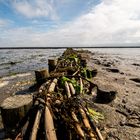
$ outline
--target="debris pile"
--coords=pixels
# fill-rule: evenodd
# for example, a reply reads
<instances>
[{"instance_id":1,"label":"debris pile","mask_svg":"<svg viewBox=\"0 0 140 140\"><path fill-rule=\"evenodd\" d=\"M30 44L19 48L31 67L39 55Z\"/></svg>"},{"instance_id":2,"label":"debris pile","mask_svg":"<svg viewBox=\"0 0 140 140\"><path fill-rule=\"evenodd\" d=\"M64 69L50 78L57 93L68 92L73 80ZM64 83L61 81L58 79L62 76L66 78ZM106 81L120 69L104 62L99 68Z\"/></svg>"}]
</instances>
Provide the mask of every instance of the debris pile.
<instances>
[{"instance_id":1,"label":"debris pile","mask_svg":"<svg viewBox=\"0 0 140 140\"><path fill-rule=\"evenodd\" d=\"M37 140L35 139L42 140L46 139L49 140L104 140L99 129L98 129L96 125L100 120L104 119L104 116L100 113L95 111L91 104L94 104L85 97L86 95L92 97L93 101L95 100L98 95L98 90L99 92L98 86L93 83L89 80L98 74L96 69L91 70L87 68L87 64L86 59L82 58L82 57L78 51L71 49L67 49L58 60L49 60L49 72L46 70L36 72L37 83L39 86L38 93L33 96L33 105L25 116L18 124L16 129L16 133L15 140Z\"/></svg>"}]
</instances>

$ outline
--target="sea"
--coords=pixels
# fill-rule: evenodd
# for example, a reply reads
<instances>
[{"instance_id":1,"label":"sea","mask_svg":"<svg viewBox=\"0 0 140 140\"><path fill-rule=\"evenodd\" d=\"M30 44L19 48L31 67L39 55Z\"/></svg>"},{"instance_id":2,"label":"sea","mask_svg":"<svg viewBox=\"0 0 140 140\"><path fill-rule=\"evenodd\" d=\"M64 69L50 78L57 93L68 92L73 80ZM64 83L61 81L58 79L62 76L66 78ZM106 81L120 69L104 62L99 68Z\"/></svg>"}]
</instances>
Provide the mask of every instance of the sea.
<instances>
[{"instance_id":1,"label":"sea","mask_svg":"<svg viewBox=\"0 0 140 140\"><path fill-rule=\"evenodd\" d=\"M0 49L0 77L14 75L18 73L32 72L39 69L47 68L48 66L48 59L52 58L56 58L60 56L64 52L65 48L60 48L62 49ZM119 56L124 59L132 59L135 63L135 61L140 64L140 48L83 48L81 49L88 50L94 53L110 55L115 56Z\"/></svg>"}]
</instances>

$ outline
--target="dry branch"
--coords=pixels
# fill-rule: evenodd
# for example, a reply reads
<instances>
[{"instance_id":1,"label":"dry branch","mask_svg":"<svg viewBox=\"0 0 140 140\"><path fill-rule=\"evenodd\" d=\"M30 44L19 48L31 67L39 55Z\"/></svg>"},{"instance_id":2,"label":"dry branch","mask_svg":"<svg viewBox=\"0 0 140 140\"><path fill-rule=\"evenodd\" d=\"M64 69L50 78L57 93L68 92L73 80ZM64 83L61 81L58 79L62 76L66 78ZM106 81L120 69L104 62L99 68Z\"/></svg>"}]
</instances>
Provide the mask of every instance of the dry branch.
<instances>
[{"instance_id":1,"label":"dry branch","mask_svg":"<svg viewBox=\"0 0 140 140\"><path fill-rule=\"evenodd\" d=\"M54 92L54 90L58 80L56 79L54 79L50 86L48 90L49 93Z\"/></svg>"},{"instance_id":2,"label":"dry branch","mask_svg":"<svg viewBox=\"0 0 140 140\"><path fill-rule=\"evenodd\" d=\"M91 127L85 112L82 108L79 108L79 111L82 117L83 122L85 126L88 130L89 135L91 139L92 140L96 140L96 138L92 131Z\"/></svg>"},{"instance_id":3,"label":"dry branch","mask_svg":"<svg viewBox=\"0 0 140 140\"><path fill-rule=\"evenodd\" d=\"M22 128L21 132L19 132L15 139L16 140L23 140L23 138L27 130L29 124L29 120L28 119Z\"/></svg>"},{"instance_id":4,"label":"dry branch","mask_svg":"<svg viewBox=\"0 0 140 140\"><path fill-rule=\"evenodd\" d=\"M69 98L71 97L70 89L67 81L65 81L65 87L68 99Z\"/></svg>"},{"instance_id":5,"label":"dry branch","mask_svg":"<svg viewBox=\"0 0 140 140\"><path fill-rule=\"evenodd\" d=\"M80 125L79 122L79 121L75 113L73 112L71 112L72 117L75 122L75 124L76 130L79 136L83 138L84 138L84 134L83 130L82 130Z\"/></svg>"},{"instance_id":6,"label":"dry branch","mask_svg":"<svg viewBox=\"0 0 140 140\"><path fill-rule=\"evenodd\" d=\"M48 107L52 108L51 107L49 103L47 98L46 100L45 115L45 125L46 139L49 140L57 140L56 134L54 126L53 118L49 108ZM49 93L54 92L55 87L57 83L57 79L54 79L50 86L48 90Z\"/></svg>"},{"instance_id":7,"label":"dry branch","mask_svg":"<svg viewBox=\"0 0 140 140\"><path fill-rule=\"evenodd\" d=\"M75 90L72 84L73 83L69 83L70 90L73 96L75 94Z\"/></svg>"},{"instance_id":8,"label":"dry branch","mask_svg":"<svg viewBox=\"0 0 140 140\"><path fill-rule=\"evenodd\" d=\"M80 78L80 94L84 93L83 92L83 85L82 78Z\"/></svg>"},{"instance_id":9,"label":"dry branch","mask_svg":"<svg viewBox=\"0 0 140 140\"><path fill-rule=\"evenodd\" d=\"M37 132L39 128L40 121L43 110L41 107L37 112L35 119L35 120L32 130L30 137L30 140L36 140L37 136Z\"/></svg>"},{"instance_id":10,"label":"dry branch","mask_svg":"<svg viewBox=\"0 0 140 140\"><path fill-rule=\"evenodd\" d=\"M88 117L88 119L89 119L91 124L94 129L94 130L96 133L99 139L100 140L104 140L102 136L100 131L95 124L94 121L90 116L88 111L86 109L86 113Z\"/></svg>"},{"instance_id":11,"label":"dry branch","mask_svg":"<svg viewBox=\"0 0 140 140\"><path fill-rule=\"evenodd\" d=\"M53 119L50 111L48 107L49 106L50 106L48 102L47 101L47 106L45 108L45 129L47 140L57 140L57 139L54 126Z\"/></svg>"}]
</instances>

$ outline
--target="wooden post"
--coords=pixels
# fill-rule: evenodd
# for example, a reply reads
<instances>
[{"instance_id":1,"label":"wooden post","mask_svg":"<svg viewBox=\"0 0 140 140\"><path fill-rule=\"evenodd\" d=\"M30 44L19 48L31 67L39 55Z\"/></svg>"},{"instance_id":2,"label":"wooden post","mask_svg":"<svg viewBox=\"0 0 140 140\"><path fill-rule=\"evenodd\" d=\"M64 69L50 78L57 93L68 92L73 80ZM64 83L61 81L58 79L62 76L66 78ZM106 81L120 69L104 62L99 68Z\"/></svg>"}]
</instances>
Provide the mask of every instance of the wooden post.
<instances>
[{"instance_id":1,"label":"wooden post","mask_svg":"<svg viewBox=\"0 0 140 140\"><path fill-rule=\"evenodd\" d=\"M87 66L87 62L86 59L81 59L81 66L85 68Z\"/></svg>"},{"instance_id":2,"label":"wooden post","mask_svg":"<svg viewBox=\"0 0 140 140\"><path fill-rule=\"evenodd\" d=\"M16 127L19 122L26 114L29 110L32 105L32 95L16 95L9 97L2 102L0 108L1 108L1 112L3 124L5 129L7 133L11 133Z\"/></svg>"},{"instance_id":3,"label":"wooden post","mask_svg":"<svg viewBox=\"0 0 140 140\"><path fill-rule=\"evenodd\" d=\"M57 63L57 59L48 59L48 62L49 72L54 71L56 67Z\"/></svg>"},{"instance_id":4,"label":"wooden post","mask_svg":"<svg viewBox=\"0 0 140 140\"><path fill-rule=\"evenodd\" d=\"M41 70L36 70L35 73L37 85L38 84L40 85L44 83L49 76L49 74L48 69L43 69Z\"/></svg>"}]
</instances>

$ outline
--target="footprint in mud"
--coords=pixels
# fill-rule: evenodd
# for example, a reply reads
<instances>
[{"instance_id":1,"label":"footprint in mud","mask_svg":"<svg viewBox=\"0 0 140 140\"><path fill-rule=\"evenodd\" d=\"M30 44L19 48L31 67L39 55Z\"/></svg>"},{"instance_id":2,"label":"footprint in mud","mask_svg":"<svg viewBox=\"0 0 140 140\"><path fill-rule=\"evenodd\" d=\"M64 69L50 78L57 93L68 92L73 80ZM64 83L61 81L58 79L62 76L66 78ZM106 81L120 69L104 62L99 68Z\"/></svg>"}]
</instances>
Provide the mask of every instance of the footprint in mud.
<instances>
[{"instance_id":1,"label":"footprint in mud","mask_svg":"<svg viewBox=\"0 0 140 140\"><path fill-rule=\"evenodd\" d=\"M139 110L133 109L130 108L124 105L120 105L120 103L117 107L116 112L117 112L125 116L125 120L121 120L120 122L120 126L124 126L125 125L131 127L140 128L140 116L139 118L140 114Z\"/></svg>"},{"instance_id":2,"label":"footprint in mud","mask_svg":"<svg viewBox=\"0 0 140 140\"><path fill-rule=\"evenodd\" d=\"M140 78L132 78L129 80L136 82L136 83L140 83Z\"/></svg>"},{"instance_id":3,"label":"footprint in mud","mask_svg":"<svg viewBox=\"0 0 140 140\"><path fill-rule=\"evenodd\" d=\"M115 68L107 68L106 69L108 72L119 73L121 72L117 69Z\"/></svg>"},{"instance_id":4,"label":"footprint in mud","mask_svg":"<svg viewBox=\"0 0 140 140\"><path fill-rule=\"evenodd\" d=\"M135 63L131 64L135 66L140 66L140 64Z\"/></svg>"}]
</instances>

